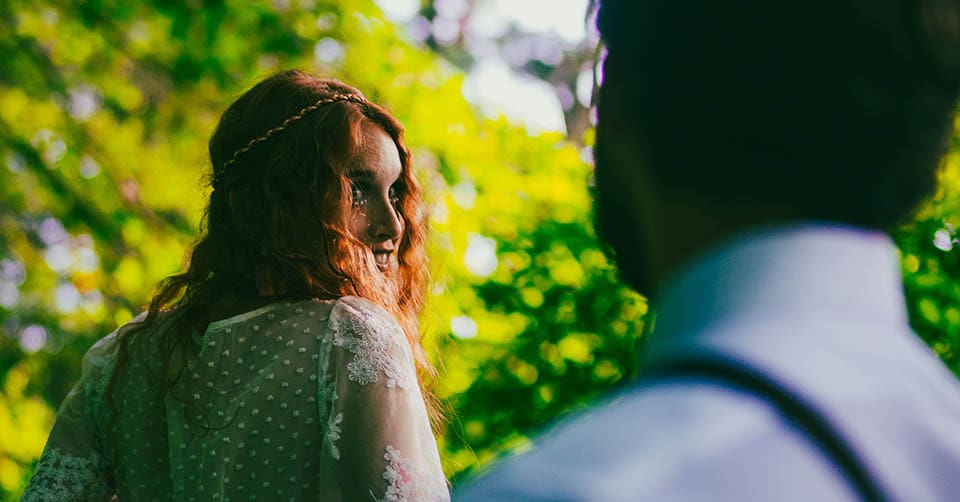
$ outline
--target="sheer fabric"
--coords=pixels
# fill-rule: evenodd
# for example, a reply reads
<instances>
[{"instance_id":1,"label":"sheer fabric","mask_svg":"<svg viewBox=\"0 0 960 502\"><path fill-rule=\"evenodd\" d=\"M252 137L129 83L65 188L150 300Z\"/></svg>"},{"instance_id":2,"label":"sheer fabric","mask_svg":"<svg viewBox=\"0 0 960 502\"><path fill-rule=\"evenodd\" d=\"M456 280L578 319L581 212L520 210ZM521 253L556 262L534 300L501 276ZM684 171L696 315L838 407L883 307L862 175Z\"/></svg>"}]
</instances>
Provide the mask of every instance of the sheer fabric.
<instances>
[{"instance_id":1,"label":"sheer fabric","mask_svg":"<svg viewBox=\"0 0 960 502\"><path fill-rule=\"evenodd\" d=\"M310 300L269 306L211 324L205 333L195 337L200 352L183 363L184 372L170 393L161 397L152 377L160 370L154 329L133 335L129 357L112 392L120 418L110 421L110 408L104 401L106 383L117 360L116 332L101 340L85 354L82 379L66 398L23 500L107 500L116 494L120 500L449 500L449 496L422 396L417 383L413 357L399 324L379 306L352 296L333 301Z\"/></svg>"}]
</instances>

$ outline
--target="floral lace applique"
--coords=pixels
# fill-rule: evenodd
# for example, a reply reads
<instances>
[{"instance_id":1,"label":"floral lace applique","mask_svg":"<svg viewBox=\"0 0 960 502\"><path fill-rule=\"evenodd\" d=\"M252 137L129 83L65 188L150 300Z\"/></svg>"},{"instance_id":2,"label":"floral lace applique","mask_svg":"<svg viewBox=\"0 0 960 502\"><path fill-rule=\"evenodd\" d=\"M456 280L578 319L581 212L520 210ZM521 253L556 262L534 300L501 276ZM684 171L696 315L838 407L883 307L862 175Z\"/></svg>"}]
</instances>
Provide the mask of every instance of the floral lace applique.
<instances>
[{"instance_id":1,"label":"floral lace applique","mask_svg":"<svg viewBox=\"0 0 960 502\"><path fill-rule=\"evenodd\" d=\"M342 430L340 425L343 421L343 413L338 413L328 421L328 429L326 433L326 440L330 448L330 456L336 460L340 460L340 452L336 443L340 439Z\"/></svg>"},{"instance_id":2,"label":"floral lace applique","mask_svg":"<svg viewBox=\"0 0 960 502\"><path fill-rule=\"evenodd\" d=\"M399 450L391 445L387 445L384 459L388 462L383 475L388 484L386 492L381 500L388 502L419 501L432 501L449 500L449 494L445 485L442 480L432 476L425 475L416 463L401 455Z\"/></svg>"},{"instance_id":3,"label":"floral lace applique","mask_svg":"<svg viewBox=\"0 0 960 502\"><path fill-rule=\"evenodd\" d=\"M340 460L340 452L337 442L340 438L342 430L340 425L343 421L343 417L342 413L333 414L334 408L334 403L337 399L336 388L336 383L332 378L328 378L319 384L318 397L319 397L318 408L320 420L327 420L327 430L323 437L324 441L329 448L331 457L337 460Z\"/></svg>"},{"instance_id":4,"label":"floral lace applique","mask_svg":"<svg viewBox=\"0 0 960 502\"><path fill-rule=\"evenodd\" d=\"M347 365L349 379L362 385L367 385L377 382L381 373L387 378L386 384L388 388L399 387L403 389L411 389L416 387L415 374L412 370L413 366L412 361L405 366L397 358L396 352L391 353L391 348L399 340L404 341L401 327L382 309L359 309L341 302L344 312L339 312L336 306L331 314L330 322L334 345L346 349L355 356Z\"/></svg>"},{"instance_id":5,"label":"floral lace applique","mask_svg":"<svg viewBox=\"0 0 960 502\"><path fill-rule=\"evenodd\" d=\"M22 501L50 501L107 499L114 492L102 475L106 470L102 457L97 454L85 457L79 457L62 453L57 447L44 452L36 469L36 473L23 494Z\"/></svg>"}]
</instances>

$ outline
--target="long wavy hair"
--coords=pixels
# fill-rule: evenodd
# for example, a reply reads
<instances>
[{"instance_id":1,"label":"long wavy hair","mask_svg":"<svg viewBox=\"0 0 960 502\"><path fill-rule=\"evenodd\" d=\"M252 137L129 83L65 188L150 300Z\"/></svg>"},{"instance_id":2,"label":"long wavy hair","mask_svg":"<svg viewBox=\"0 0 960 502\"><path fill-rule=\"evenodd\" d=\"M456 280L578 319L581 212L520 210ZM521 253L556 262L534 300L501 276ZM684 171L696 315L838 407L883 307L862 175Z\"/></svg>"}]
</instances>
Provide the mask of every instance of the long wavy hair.
<instances>
[{"instance_id":1,"label":"long wavy hair","mask_svg":"<svg viewBox=\"0 0 960 502\"><path fill-rule=\"evenodd\" d=\"M129 324L118 332L118 360L106 388L113 421L118 415L113 393L119 374L131 359L130 341L140 334L158 337L159 351L148 354L159 367L156 384L161 396L169 392L184 372L184 361L197 350L191 333L205 331L209 309L225 297L251 300L332 299L351 294L379 304L400 322L414 355L422 387L435 422L439 412L426 383L435 375L421 345L418 323L428 281L424 245L427 226L420 188L411 170L410 154L404 143L402 125L383 108L365 99L359 91L335 79L320 78L297 70L280 72L256 84L226 110L209 142L211 192L199 235L187 257L186 270L159 282L144 319ZM403 190L399 192L398 213L405 225L398 247L398 269L388 275L378 271L369 251L348 229L347 220L352 209L350 182L345 174L358 149L363 123L377 125L393 139L401 158ZM340 96L359 97L353 100L339 99L311 110L273 135L266 133L321 100ZM235 156L255 138L269 137Z\"/></svg>"}]
</instances>

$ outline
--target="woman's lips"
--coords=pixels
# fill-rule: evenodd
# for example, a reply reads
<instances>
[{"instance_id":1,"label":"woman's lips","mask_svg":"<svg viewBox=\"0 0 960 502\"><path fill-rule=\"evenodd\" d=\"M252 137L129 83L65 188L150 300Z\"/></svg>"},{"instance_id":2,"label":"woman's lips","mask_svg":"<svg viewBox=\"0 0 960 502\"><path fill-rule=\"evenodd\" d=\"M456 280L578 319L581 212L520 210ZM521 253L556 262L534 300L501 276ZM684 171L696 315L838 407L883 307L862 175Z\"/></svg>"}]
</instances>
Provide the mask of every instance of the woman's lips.
<instances>
[{"instance_id":1,"label":"woman's lips","mask_svg":"<svg viewBox=\"0 0 960 502\"><path fill-rule=\"evenodd\" d=\"M389 269L389 258L393 251L381 250L373 251L374 255L374 260L377 266L381 271L385 271Z\"/></svg>"}]
</instances>

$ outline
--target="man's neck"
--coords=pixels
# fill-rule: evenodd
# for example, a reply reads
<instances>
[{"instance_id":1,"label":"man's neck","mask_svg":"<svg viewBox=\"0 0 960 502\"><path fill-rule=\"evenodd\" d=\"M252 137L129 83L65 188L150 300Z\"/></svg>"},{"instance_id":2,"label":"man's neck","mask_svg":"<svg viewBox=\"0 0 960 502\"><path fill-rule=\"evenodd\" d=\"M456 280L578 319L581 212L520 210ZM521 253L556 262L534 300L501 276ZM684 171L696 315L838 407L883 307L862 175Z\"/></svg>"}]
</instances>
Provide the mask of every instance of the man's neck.
<instances>
[{"instance_id":1,"label":"man's neck","mask_svg":"<svg viewBox=\"0 0 960 502\"><path fill-rule=\"evenodd\" d=\"M678 271L736 236L758 229L795 223L800 220L777 215L772 211L766 211L755 209L722 209L704 207L683 202L683 198L675 198L663 208L653 212L653 218L649 218L651 256L650 261L654 286L651 296L656 296Z\"/></svg>"}]
</instances>

